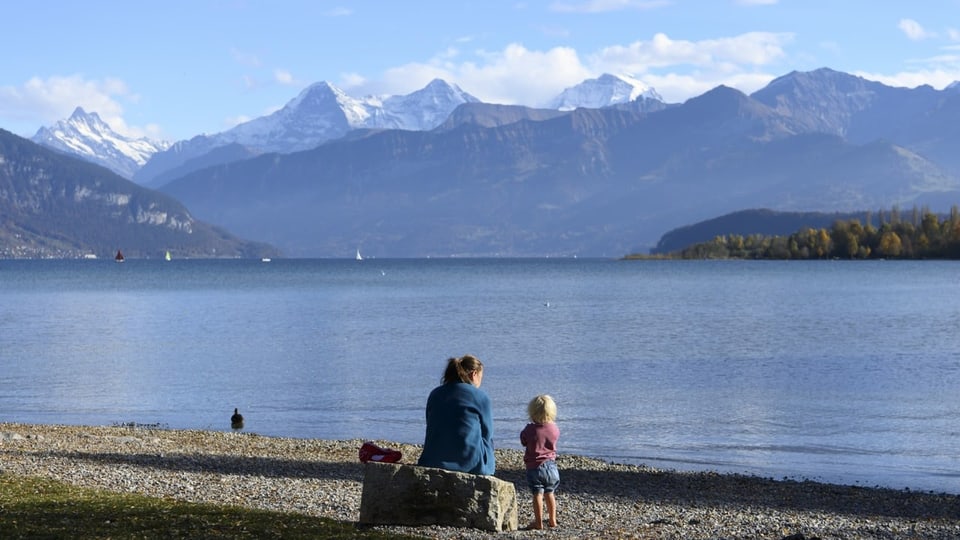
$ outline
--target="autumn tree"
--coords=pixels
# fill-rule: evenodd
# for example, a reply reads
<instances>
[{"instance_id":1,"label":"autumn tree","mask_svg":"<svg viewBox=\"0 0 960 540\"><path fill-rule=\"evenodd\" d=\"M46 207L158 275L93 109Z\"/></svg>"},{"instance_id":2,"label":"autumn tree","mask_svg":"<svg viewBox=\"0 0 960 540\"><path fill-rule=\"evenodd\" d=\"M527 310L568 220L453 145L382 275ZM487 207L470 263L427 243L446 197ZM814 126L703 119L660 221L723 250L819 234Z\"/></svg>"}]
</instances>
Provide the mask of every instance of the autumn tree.
<instances>
[{"instance_id":1,"label":"autumn tree","mask_svg":"<svg viewBox=\"0 0 960 540\"><path fill-rule=\"evenodd\" d=\"M888 257L899 257L902 250L902 242L900 236L892 230L888 230L882 234L878 251L880 255Z\"/></svg>"},{"instance_id":2,"label":"autumn tree","mask_svg":"<svg viewBox=\"0 0 960 540\"><path fill-rule=\"evenodd\" d=\"M960 209L954 205L949 215L942 219L925 207L920 210L913 208L910 220L902 220L898 208L894 207L886 220L882 210L878 212L881 222L878 229L872 225L868 214L866 227L857 220L835 221L830 229L804 228L788 236L769 236L754 234L745 236L736 234L717 236L713 241L689 246L678 255L685 258L745 258L802 259L821 258L865 259L875 257L904 258L943 258L960 259Z\"/></svg>"}]
</instances>

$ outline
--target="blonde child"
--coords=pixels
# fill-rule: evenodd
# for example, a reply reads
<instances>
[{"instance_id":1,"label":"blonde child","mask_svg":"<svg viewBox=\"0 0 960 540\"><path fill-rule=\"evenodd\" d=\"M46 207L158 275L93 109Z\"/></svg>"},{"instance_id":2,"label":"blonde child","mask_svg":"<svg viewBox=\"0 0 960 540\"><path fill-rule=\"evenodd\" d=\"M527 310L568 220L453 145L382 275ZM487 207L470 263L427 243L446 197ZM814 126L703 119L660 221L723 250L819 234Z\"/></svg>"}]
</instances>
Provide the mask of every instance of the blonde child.
<instances>
[{"instance_id":1,"label":"blonde child","mask_svg":"<svg viewBox=\"0 0 960 540\"><path fill-rule=\"evenodd\" d=\"M556 502L554 492L560 481L559 473L556 463L556 450L560 432L555 422L557 411L555 401L548 395L538 395L528 403L528 413L531 423L527 424L520 434L520 440L525 449L524 459L527 481L533 495L534 520L525 528L530 529L542 529L544 525L543 504L545 503L547 511L547 526L557 527Z\"/></svg>"}]
</instances>

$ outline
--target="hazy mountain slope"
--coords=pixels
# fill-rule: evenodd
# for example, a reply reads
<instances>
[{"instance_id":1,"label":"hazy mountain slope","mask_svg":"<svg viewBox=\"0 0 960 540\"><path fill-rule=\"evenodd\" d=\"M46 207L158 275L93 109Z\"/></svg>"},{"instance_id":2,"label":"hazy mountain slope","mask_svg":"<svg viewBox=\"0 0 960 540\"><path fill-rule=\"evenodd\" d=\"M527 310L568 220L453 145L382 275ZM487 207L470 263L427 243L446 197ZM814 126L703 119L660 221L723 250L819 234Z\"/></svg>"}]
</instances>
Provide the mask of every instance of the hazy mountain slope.
<instances>
[{"instance_id":1,"label":"hazy mountain slope","mask_svg":"<svg viewBox=\"0 0 960 540\"><path fill-rule=\"evenodd\" d=\"M182 204L166 195L143 188L102 167L59 153L7 132L0 130L0 234L0 257L78 257L86 255L111 258L117 249L122 249L128 257L161 257L167 249L179 257L216 257L257 256L261 253L274 253L273 248L240 240L222 230L195 220Z\"/></svg>"},{"instance_id":2,"label":"hazy mountain slope","mask_svg":"<svg viewBox=\"0 0 960 540\"><path fill-rule=\"evenodd\" d=\"M914 138L911 127L937 107L944 94L926 85L913 89L892 87L873 81L825 68L808 72L792 72L776 79L750 97L765 104L783 116L791 119L800 131L826 133L841 136L854 143L860 144L885 139L901 144L910 144Z\"/></svg>"},{"instance_id":3,"label":"hazy mountain slope","mask_svg":"<svg viewBox=\"0 0 960 540\"><path fill-rule=\"evenodd\" d=\"M598 137L625 126L633 115L617 111L583 111L544 122L521 121L497 129L465 124L445 132L386 131L353 141L335 141L306 152L287 155L269 155L194 173L165 186L162 190L190 203L197 215L214 220L242 234L252 233L262 240L279 239L284 249L296 246L291 253L325 256L350 253L361 243L367 252L398 256L467 254L522 254L524 249L548 250L554 234L544 228L569 205L604 188L602 183L580 183L583 172L603 170L604 164L594 158ZM561 138L554 136L561 128L566 134Z\"/></svg>"},{"instance_id":4,"label":"hazy mountain slope","mask_svg":"<svg viewBox=\"0 0 960 540\"><path fill-rule=\"evenodd\" d=\"M163 185L172 180L183 176L193 171L224 163L240 161L254 157L260 154L249 147L236 143L216 147L194 158L185 159L181 164L158 173L144 186L154 188Z\"/></svg>"},{"instance_id":5,"label":"hazy mountain slope","mask_svg":"<svg viewBox=\"0 0 960 540\"><path fill-rule=\"evenodd\" d=\"M537 109L516 105L506 105L479 103L466 103L457 107L436 130L450 130L462 124L470 124L482 127L495 127L507 125L523 120L540 121L552 119L567 114L567 112L549 109Z\"/></svg>"},{"instance_id":6,"label":"hazy mountain slope","mask_svg":"<svg viewBox=\"0 0 960 540\"><path fill-rule=\"evenodd\" d=\"M960 85L939 93L933 107L899 124L898 134L895 140L917 153L935 162L953 175L960 176L960 104Z\"/></svg>"}]
</instances>

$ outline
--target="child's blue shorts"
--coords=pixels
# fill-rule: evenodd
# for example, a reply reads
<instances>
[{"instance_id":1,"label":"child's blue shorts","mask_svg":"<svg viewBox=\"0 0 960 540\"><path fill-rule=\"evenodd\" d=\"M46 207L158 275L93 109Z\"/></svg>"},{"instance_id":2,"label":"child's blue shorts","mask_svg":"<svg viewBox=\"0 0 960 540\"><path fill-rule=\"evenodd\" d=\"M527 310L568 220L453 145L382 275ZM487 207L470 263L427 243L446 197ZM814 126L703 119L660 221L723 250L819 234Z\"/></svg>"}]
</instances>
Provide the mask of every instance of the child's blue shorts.
<instances>
[{"instance_id":1,"label":"child's blue shorts","mask_svg":"<svg viewBox=\"0 0 960 540\"><path fill-rule=\"evenodd\" d=\"M560 482L559 471L555 461L553 460L547 460L534 469L527 469L526 474L527 481L530 488L533 493L550 493L554 492Z\"/></svg>"}]
</instances>

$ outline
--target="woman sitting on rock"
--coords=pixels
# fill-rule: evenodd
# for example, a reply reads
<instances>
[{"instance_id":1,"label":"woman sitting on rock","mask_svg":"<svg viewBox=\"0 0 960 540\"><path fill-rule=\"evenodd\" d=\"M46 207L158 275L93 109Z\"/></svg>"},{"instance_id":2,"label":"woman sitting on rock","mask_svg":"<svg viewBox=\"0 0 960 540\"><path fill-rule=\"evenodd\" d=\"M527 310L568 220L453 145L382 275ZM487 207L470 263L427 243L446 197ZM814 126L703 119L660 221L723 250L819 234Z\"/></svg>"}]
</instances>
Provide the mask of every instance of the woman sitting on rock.
<instances>
[{"instance_id":1,"label":"woman sitting on rock","mask_svg":"<svg viewBox=\"0 0 960 540\"><path fill-rule=\"evenodd\" d=\"M426 406L426 431L422 454L418 462L421 466L432 467L474 474L493 475L495 470L495 460L493 444L493 425L491 400L485 392L479 389L483 376L483 366L479 359L470 354L459 358L450 358L443 376L442 384L434 389L429 395Z\"/></svg>"}]
</instances>

